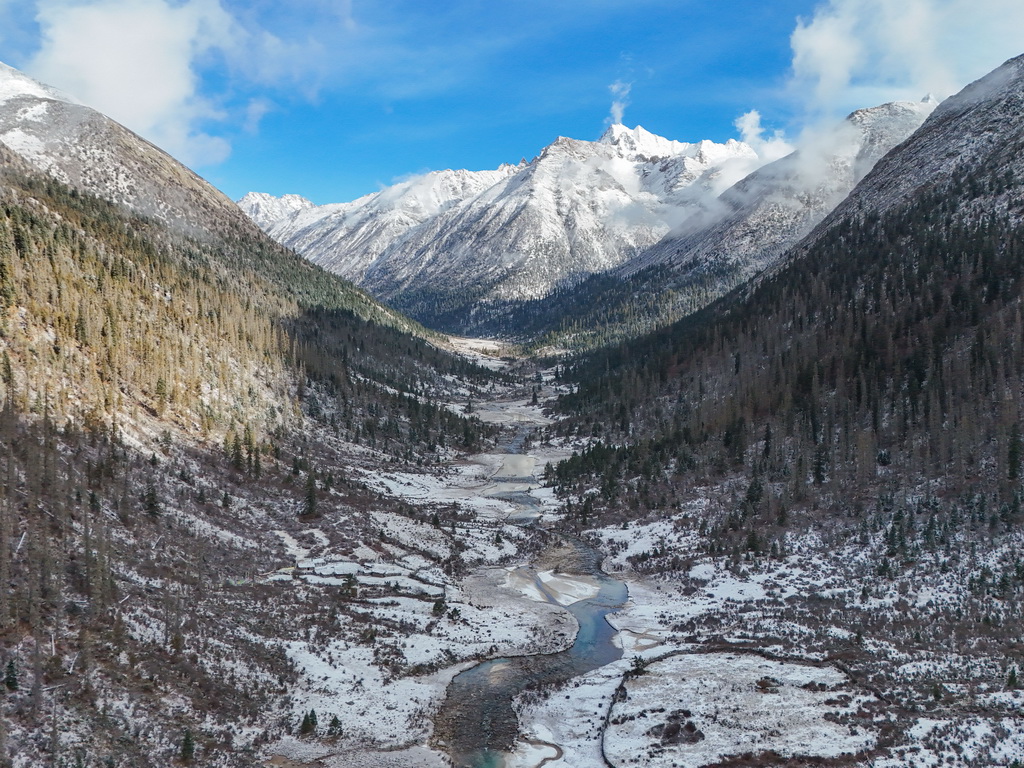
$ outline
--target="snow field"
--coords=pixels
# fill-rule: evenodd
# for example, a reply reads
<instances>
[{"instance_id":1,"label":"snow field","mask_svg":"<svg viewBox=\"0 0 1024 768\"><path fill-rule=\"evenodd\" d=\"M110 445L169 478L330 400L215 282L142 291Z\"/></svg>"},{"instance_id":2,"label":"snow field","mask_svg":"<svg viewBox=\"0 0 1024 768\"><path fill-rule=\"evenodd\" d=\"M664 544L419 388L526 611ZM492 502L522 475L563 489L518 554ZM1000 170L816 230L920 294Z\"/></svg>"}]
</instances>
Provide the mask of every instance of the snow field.
<instances>
[{"instance_id":1,"label":"snow field","mask_svg":"<svg viewBox=\"0 0 1024 768\"><path fill-rule=\"evenodd\" d=\"M630 667L630 662L625 658L575 679L564 687L539 693L529 692L518 698L515 707L520 719L521 738L506 768L534 768L538 763L532 762L537 748L529 744L529 740L557 744L562 751L562 757L547 764L553 768L570 768L602 765L601 747L602 731L606 715L623 676Z\"/></svg>"},{"instance_id":2,"label":"snow field","mask_svg":"<svg viewBox=\"0 0 1024 768\"><path fill-rule=\"evenodd\" d=\"M835 722L855 714L860 706L873 698L849 686L846 676L832 668L780 662L751 655L725 654L684 654L650 663L643 674L626 679L624 699L615 700L604 739L605 753L614 766L703 766L736 754L774 752L784 755L831 757L862 752L874 745L875 736L861 727ZM674 737L668 725L678 723Z\"/></svg>"},{"instance_id":3,"label":"snow field","mask_svg":"<svg viewBox=\"0 0 1024 768\"><path fill-rule=\"evenodd\" d=\"M342 724L341 742L363 750L370 748L392 748L425 742L430 732L430 716L442 702L447 686L453 676L480 658L528 653L552 652L570 645L577 629L573 617L554 605L526 598L505 586L507 570L491 568L472 575L459 586L447 589L447 605L458 609L458 618L435 615L432 601L392 596L356 604L366 617L365 627L405 626L404 632L381 637L369 646L339 638L289 643L285 649L302 674L303 685L292 693L294 718L299 719L312 708L316 711L321 730L335 714ZM396 678L385 670L382 659L397 660L403 671ZM330 588L324 577L319 577L321 587ZM417 674L415 669L438 670ZM352 637L353 630L339 634Z\"/></svg>"}]
</instances>

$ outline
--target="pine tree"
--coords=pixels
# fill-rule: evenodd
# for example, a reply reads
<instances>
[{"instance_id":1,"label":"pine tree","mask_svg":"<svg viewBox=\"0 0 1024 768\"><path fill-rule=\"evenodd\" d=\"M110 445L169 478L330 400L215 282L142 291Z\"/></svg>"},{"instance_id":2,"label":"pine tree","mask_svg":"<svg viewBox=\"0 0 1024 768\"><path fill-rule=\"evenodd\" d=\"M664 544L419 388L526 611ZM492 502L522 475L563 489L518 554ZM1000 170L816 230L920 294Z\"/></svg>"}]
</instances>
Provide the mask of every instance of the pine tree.
<instances>
[{"instance_id":1,"label":"pine tree","mask_svg":"<svg viewBox=\"0 0 1024 768\"><path fill-rule=\"evenodd\" d=\"M155 395L158 407L158 411L162 413L167 403L168 397L168 386L166 380L162 376L157 379L155 390Z\"/></svg>"},{"instance_id":2,"label":"pine tree","mask_svg":"<svg viewBox=\"0 0 1024 768\"><path fill-rule=\"evenodd\" d=\"M188 764L193 760L195 751L195 743L191 730L186 728L183 735L180 752L181 762Z\"/></svg>"},{"instance_id":3,"label":"pine tree","mask_svg":"<svg viewBox=\"0 0 1024 768\"><path fill-rule=\"evenodd\" d=\"M315 475L313 471L309 471L307 474L306 491L303 506L302 514L308 516L315 516L317 512L318 499L317 498L317 489Z\"/></svg>"},{"instance_id":4,"label":"pine tree","mask_svg":"<svg viewBox=\"0 0 1024 768\"><path fill-rule=\"evenodd\" d=\"M337 737L341 735L342 727L338 715L333 714L328 729L328 735L332 737Z\"/></svg>"},{"instance_id":5,"label":"pine tree","mask_svg":"<svg viewBox=\"0 0 1024 768\"><path fill-rule=\"evenodd\" d=\"M5 670L4 679L4 683L8 691L17 691L19 688L19 684L17 670L14 659L8 661Z\"/></svg>"},{"instance_id":6,"label":"pine tree","mask_svg":"<svg viewBox=\"0 0 1024 768\"><path fill-rule=\"evenodd\" d=\"M300 725L300 734L305 735L315 734L317 730L317 716L314 709L312 709L304 715Z\"/></svg>"},{"instance_id":7,"label":"pine tree","mask_svg":"<svg viewBox=\"0 0 1024 768\"><path fill-rule=\"evenodd\" d=\"M244 456L243 451L242 441L239 435L235 433L232 440L231 447L231 464L233 468L240 471L245 468Z\"/></svg>"},{"instance_id":8,"label":"pine tree","mask_svg":"<svg viewBox=\"0 0 1024 768\"><path fill-rule=\"evenodd\" d=\"M143 495L143 504L145 512L154 517L159 515L161 510L159 499L155 485L151 482L147 487Z\"/></svg>"}]
</instances>

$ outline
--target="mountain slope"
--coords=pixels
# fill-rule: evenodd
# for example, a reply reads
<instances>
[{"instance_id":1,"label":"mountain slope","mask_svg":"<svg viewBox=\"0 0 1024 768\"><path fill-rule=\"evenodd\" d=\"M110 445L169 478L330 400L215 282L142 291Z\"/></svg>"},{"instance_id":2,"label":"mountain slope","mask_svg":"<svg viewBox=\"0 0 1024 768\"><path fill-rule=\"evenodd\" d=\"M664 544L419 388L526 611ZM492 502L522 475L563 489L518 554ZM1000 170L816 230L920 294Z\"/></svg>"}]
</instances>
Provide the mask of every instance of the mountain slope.
<instances>
[{"instance_id":1,"label":"mountain slope","mask_svg":"<svg viewBox=\"0 0 1024 768\"><path fill-rule=\"evenodd\" d=\"M987 190L963 189L963 175L983 169L995 176L1004 175L997 210L1013 209L1013 195L1006 196L1006 191L1018 183L1022 167L1020 118L1024 104L1024 57L1017 57L944 101L938 106L922 128L914 133L901 149L899 157L876 167L819 229L826 230L835 223L869 210L876 212L889 210L909 199L926 187L949 187L958 195L979 193L979 199L991 199L982 192L992 193L991 184Z\"/></svg>"},{"instance_id":2,"label":"mountain slope","mask_svg":"<svg viewBox=\"0 0 1024 768\"><path fill-rule=\"evenodd\" d=\"M796 152L761 168L725 191L707 210L688 219L680 229L622 268L627 275L652 264L663 264L680 274L705 270L730 274L723 286L726 290L761 270L800 239L840 203L882 156L913 133L936 106L934 101L898 102L856 111L842 123L807 140Z\"/></svg>"},{"instance_id":3,"label":"mountain slope","mask_svg":"<svg viewBox=\"0 0 1024 768\"><path fill-rule=\"evenodd\" d=\"M124 205L143 215L153 217L192 235L201 235L205 226L240 226L239 218L231 201L192 172L140 137L103 115L5 65L0 64L0 141L40 170L75 188Z\"/></svg>"},{"instance_id":4,"label":"mountain slope","mask_svg":"<svg viewBox=\"0 0 1024 768\"><path fill-rule=\"evenodd\" d=\"M281 291L294 293L303 304L356 311L363 318L422 334L425 330L370 298L366 293L295 256L266 236L235 204L199 176L150 143L109 118L7 66L0 63L0 142L32 167L81 192L95 195L166 225L171 232L220 246L216 257L230 271L242 266L274 282Z\"/></svg>"},{"instance_id":5,"label":"mountain slope","mask_svg":"<svg viewBox=\"0 0 1024 768\"><path fill-rule=\"evenodd\" d=\"M662 237L677 219L679 210L710 189L718 191L758 162L752 150L739 142L690 144L659 138L639 127L631 130L616 124L597 143L559 138L530 163L487 172L447 171L428 174L351 203L301 210L265 227L274 237L328 268L350 278L419 319L447 328L466 329L472 321L468 314L497 302L542 297L561 284L619 265ZM254 197L244 206L253 210Z\"/></svg>"},{"instance_id":6,"label":"mountain slope","mask_svg":"<svg viewBox=\"0 0 1024 768\"><path fill-rule=\"evenodd\" d=\"M228 271L215 245L168 234L163 225L24 170L24 164L0 146L0 431L4 502L0 507L0 643L11 682L1 704L0 765L112 764L146 768L174 764L187 730L204 765L239 768L256 764L261 743L289 728L294 715L287 693L303 684L287 653L323 612L324 595L269 587L262 575L296 562L286 544L314 524L340 553L381 544L365 510L389 515L396 505L367 491L359 479L380 466L432 462L455 446L474 447L490 430L439 405L435 401L491 378L410 335L362 321L350 312L306 308L258 275ZM359 619L347 633L354 638L366 631Z\"/></svg>"},{"instance_id":7,"label":"mountain slope","mask_svg":"<svg viewBox=\"0 0 1024 768\"><path fill-rule=\"evenodd\" d=\"M553 431L590 437L592 445L548 473L566 503L567 526L589 528L621 566L654 576L667 599L661 632L685 639L684 655L695 637L756 653L825 659L871 683L875 712L883 712L892 726L872 759L883 765L954 761L951 735L977 728L998 735L970 759L982 764L1011 764L1024 756L1019 709L1020 617L1024 608L1024 437L1024 335L1024 56L1013 60L940 106L913 136L886 155L824 222L761 277L668 329L593 356L569 372L580 390L561 399L568 420ZM722 592L744 605L731 617L696 612L694 591ZM801 568L811 577L802 590L764 588ZM926 722L942 722L942 738L921 738ZM632 625L650 633L650 611ZM744 762L771 763L776 758L745 755Z\"/></svg>"}]
</instances>

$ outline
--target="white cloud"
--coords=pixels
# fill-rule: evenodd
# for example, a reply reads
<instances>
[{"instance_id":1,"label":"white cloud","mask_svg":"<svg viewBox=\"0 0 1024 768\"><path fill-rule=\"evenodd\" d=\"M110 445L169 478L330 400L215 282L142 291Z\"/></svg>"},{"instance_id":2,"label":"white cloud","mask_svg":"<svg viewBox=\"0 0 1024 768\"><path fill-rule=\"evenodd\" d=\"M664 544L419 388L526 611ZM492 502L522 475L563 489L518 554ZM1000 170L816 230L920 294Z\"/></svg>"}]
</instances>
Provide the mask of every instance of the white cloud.
<instances>
[{"instance_id":1,"label":"white cloud","mask_svg":"<svg viewBox=\"0 0 1024 768\"><path fill-rule=\"evenodd\" d=\"M1024 4L1017 0L828 0L817 7L810 19L800 19L791 38L793 59L791 87L809 116L833 114L897 99L918 99L930 92L941 98L950 95L1013 56L1024 53Z\"/></svg>"},{"instance_id":2,"label":"white cloud","mask_svg":"<svg viewBox=\"0 0 1024 768\"><path fill-rule=\"evenodd\" d=\"M261 120L265 115L274 110L275 106L272 102L264 98L251 99L247 106L244 125L244 130L248 133L254 134L258 133Z\"/></svg>"},{"instance_id":3,"label":"white cloud","mask_svg":"<svg viewBox=\"0 0 1024 768\"><path fill-rule=\"evenodd\" d=\"M617 125L622 124L625 110L629 103L628 99L633 83L617 80L608 87L613 99L608 120L610 124Z\"/></svg>"},{"instance_id":4,"label":"white cloud","mask_svg":"<svg viewBox=\"0 0 1024 768\"><path fill-rule=\"evenodd\" d=\"M40 31L39 48L25 68L32 75L63 90L141 134L187 164L199 166L221 163L230 154L230 143L218 134L230 120L244 130L255 131L271 103L267 99L238 99L235 86L303 84L307 96L315 90L317 78L309 73L320 61L321 49L309 40L299 44L286 42L251 22L246 26L215 0L38 0L36 16ZM210 83L217 83L218 91L210 92Z\"/></svg>"},{"instance_id":5,"label":"white cloud","mask_svg":"<svg viewBox=\"0 0 1024 768\"><path fill-rule=\"evenodd\" d=\"M201 165L221 162L231 150L226 140L210 135L199 128L204 121L222 119L224 113L199 93L199 78L193 66L196 59L219 47L231 46L236 25L216 0L195 0L176 6L160 0L102 0L85 4L60 0L45 0L39 4L38 20L42 33L41 47L27 68L35 76L66 91L151 140L186 163Z\"/></svg>"},{"instance_id":6,"label":"white cloud","mask_svg":"<svg viewBox=\"0 0 1024 768\"><path fill-rule=\"evenodd\" d=\"M762 163L772 162L791 153L794 148L785 138L781 131L775 131L770 138L764 138L765 129L761 126L761 114L756 110L752 110L738 117L734 124L740 135L741 140L753 149Z\"/></svg>"}]
</instances>

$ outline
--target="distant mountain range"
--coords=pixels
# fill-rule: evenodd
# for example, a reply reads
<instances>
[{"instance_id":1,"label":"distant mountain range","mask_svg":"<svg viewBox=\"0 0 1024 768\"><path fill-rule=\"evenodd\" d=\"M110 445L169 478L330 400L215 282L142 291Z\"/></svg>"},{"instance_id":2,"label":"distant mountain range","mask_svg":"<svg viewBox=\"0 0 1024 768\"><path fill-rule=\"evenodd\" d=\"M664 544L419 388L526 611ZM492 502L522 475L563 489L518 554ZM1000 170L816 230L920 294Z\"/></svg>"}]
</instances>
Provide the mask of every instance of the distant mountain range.
<instances>
[{"instance_id":1,"label":"distant mountain range","mask_svg":"<svg viewBox=\"0 0 1024 768\"><path fill-rule=\"evenodd\" d=\"M641 278L637 292L673 291L674 297L657 311L671 318L694 309L767 266L825 216L844 197L882 155L913 132L935 107L932 98L915 103L894 103L855 112L841 124L807 135L795 153L766 166L751 146L736 141L684 143L657 136L643 129L612 125L597 142L559 138L528 163L505 165L494 171L439 171L419 176L349 203L317 206L294 194L279 198L251 192L238 203L269 235L328 269L346 277L428 325L458 332L494 332L523 337L553 331L572 314L571 304L615 306L621 285L650 267L660 267L655 287ZM596 288L585 279L602 273L612 276Z\"/></svg>"},{"instance_id":2,"label":"distant mountain range","mask_svg":"<svg viewBox=\"0 0 1024 768\"><path fill-rule=\"evenodd\" d=\"M270 235L324 267L350 278L386 301L428 322L447 314L482 311L492 302L538 299L589 274L611 269L638 255L672 231L689 202L720 191L759 164L752 148L738 141L685 143L664 139L638 127L631 130L615 124L596 142L559 138L530 162L503 166L493 171L438 170L345 204L317 206L250 193L239 203Z\"/></svg>"}]
</instances>

